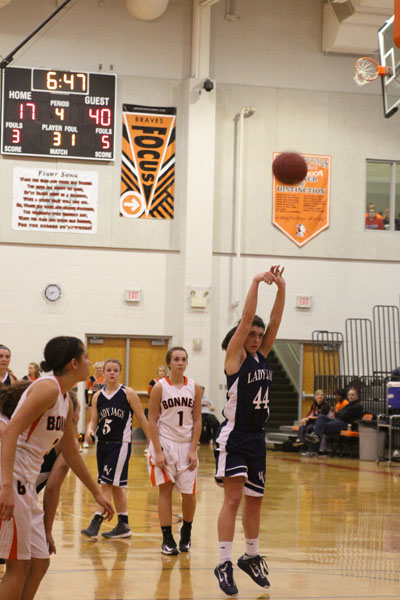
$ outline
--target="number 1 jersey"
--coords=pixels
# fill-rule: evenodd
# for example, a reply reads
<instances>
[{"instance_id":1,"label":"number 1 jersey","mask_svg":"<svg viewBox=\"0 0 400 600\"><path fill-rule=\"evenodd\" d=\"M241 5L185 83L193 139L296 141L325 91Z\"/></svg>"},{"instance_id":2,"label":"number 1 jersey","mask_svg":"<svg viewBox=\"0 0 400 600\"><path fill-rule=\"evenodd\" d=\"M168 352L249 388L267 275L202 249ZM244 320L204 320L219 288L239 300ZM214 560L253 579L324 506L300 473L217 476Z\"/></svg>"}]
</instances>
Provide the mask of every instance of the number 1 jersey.
<instances>
[{"instance_id":1,"label":"number 1 jersey","mask_svg":"<svg viewBox=\"0 0 400 600\"><path fill-rule=\"evenodd\" d=\"M160 414L158 422L158 427L159 435L171 440L178 442L188 442L192 440L193 422L193 410L195 399L195 384L194 380L184 376L184 385L179 388L175 387L167 377L158 380L162 388L162 394L160 404Z\"/></svg>"}]
</instances>

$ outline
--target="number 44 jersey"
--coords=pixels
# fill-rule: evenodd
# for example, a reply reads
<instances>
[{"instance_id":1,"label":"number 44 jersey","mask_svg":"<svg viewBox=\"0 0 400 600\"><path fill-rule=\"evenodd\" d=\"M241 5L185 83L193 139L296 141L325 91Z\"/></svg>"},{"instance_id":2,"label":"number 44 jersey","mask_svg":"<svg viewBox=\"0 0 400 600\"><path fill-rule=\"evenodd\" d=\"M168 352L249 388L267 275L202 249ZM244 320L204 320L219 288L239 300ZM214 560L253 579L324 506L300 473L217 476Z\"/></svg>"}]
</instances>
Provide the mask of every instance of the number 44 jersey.
<instances>
[{"instance_id":1,"label":"number 44 jersey","mask_svg":"<svg viewBox=\"0 0 400 600\"><path fill-rule=\"evenodd\" d=\"M269 390L272 379L272 373L266 359L262 354L257 352L256 357L248 354L240 369L237 373L231 375L227 375L227 383L228 387L227 398L227 402L222 413L233 429L248 432L253 432L262 430L266 421L269 417Z\"/></svg>"},{"instance_id":2,"label":"number 44 jersey","mask_svg":"<svg viewBox=\"0 0 400 600\"><path fill-rule=\"evenodd\" d=\"M194 380L184 376L184 383L182 387L178 388L173 385L167 376L159 380L162 388L162 395L160 403L160 414L158 422L158 427L159 435L168 439L180 442L188 442L192 440L193 420L193 410L195 399L195 384Z\"/></svg>"},{"instance_id":3,"label":"number 44 jersey","mask_svg":"<svg viewBox=\"0 0 400 600\"><path fill-rule=\"evenodd\" d=\"M97 401L98 425L96 433L99 442L131 442L132 418L133 412L127 399L124 386L120 385L118 389L109 395L104 389L100 391Z\"/></svg>"}]
</instances>

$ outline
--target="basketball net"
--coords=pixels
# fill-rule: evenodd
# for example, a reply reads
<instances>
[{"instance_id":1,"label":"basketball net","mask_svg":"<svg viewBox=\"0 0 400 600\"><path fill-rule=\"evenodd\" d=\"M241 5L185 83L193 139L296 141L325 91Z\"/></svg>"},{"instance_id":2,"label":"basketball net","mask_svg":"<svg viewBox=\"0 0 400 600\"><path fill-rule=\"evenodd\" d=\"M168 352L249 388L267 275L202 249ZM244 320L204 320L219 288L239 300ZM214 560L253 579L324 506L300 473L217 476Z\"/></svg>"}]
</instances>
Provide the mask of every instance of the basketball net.
<instances>
[{"instance_id":1,"label":"basketball net","mask_svg":"<svg viewBox=\"0 0 400 600\"><path fill-rule=\"evenodd\" d=\"M355 74L354 79L356 83L360 87L374 80L379 76L389 75L389 69L383 66L378 65L378 64L373 58L369 57L361 57L356 61L355 66Z\"/></svg>"}]
</instances>

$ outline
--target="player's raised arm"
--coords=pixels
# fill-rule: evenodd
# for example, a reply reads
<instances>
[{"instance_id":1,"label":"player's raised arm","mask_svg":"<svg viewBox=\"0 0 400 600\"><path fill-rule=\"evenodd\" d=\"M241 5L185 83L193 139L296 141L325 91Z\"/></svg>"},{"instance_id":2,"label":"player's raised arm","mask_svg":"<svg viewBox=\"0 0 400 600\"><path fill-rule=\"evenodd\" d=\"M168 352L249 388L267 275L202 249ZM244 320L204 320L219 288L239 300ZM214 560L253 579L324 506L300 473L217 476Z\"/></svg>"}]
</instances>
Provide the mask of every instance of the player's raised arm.
<instances>
[{"instance_id":1,"label":"player's raised arm","mask_svg":"<svg viewBox=\"0 0 400 600\"><path fill-rule=\"evenodd\" d=\"M271 270L254 276L247 295L243 309L241 320L235 330L231 330L227 335L222 345L223 349L226 349L225 370L227 374L233 374L238 371L246 355L244 345L253 323L257 308L258 292L259 284L263 282L270 284L274 282L275 276ZM234 332L229 341L228 338L232 331ZM227 340L227 344L224 348L224 344Z\"/></svg>"},{"instance_id":2,"label":"player's raised arm","mask_svg":"<svg viewBox=\"0 0 400 600\"><path fill-rule=\"evenodd\" d=\"M268 355L275 341L281 321L285 303L285 292L286 284L283 278L284 267L280 269L280 266L275 266L270 268L274 276L274 282L277 287L277 291L275 301L270 314L270 319L265 333L259 350L264 356Z\"/></svg>"}]
</instances>

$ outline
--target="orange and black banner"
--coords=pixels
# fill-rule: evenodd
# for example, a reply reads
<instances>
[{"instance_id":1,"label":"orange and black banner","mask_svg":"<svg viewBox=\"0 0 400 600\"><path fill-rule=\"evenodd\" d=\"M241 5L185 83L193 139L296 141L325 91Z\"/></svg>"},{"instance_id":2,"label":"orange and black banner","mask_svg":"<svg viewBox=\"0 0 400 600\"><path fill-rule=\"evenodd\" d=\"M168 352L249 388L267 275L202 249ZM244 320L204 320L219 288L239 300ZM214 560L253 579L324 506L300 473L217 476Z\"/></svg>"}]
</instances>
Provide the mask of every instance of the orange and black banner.
<instances>
[{"instance_id":1,"label":"orange and black banner","mask_svg":"<svg viewBox=\"0 0 400 600\"><path fill-rule=\"evenodd\" d=\"M120 204L120 216L130 218L153 219L174 219L175 157L176 117L176 108L147 107L132 105L123 105L122 119L123 123L121 179Z\"/></svg>"},{"instance_id":2,"label":"orange and black banner","mask_svg":"<svg viewBox=\"0 0 400 600\"><path fill-rule=\"evenodd\" d=\"M315 237L329 226L330 185L331 165L331 156L303 154L303 158L307 161L308 170L306 178L297 185L284 185L273 176L273 211L272 222L277 227L290 239L300 247ZM273 153L274 160L279 153Z\"/></svg>"}]
</instances>

